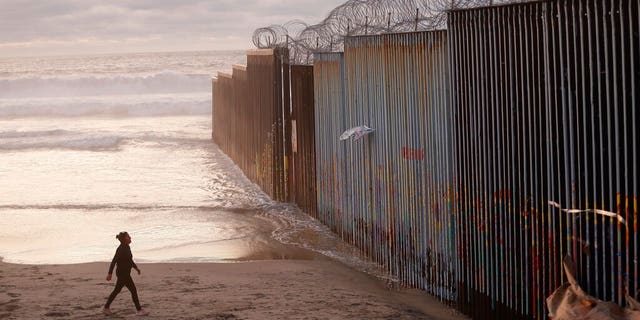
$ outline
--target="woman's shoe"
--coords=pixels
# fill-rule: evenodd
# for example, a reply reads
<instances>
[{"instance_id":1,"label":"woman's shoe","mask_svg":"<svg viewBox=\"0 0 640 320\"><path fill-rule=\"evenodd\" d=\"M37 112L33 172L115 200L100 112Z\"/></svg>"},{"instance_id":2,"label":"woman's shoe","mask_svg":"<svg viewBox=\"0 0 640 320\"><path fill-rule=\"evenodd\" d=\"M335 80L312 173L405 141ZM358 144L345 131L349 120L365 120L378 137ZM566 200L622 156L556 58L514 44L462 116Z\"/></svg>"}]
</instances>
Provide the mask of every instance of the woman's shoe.
<instances>
[{"instance_id":1,"label":"woman's shoe","mask_svg":"<svg viewBox=\"0 0 640 320\"><path fill-rule=\"evenodd\" d=\"M148 316L149 314L150 313L142 309L140 311L139 309L136 313L136 316Z\"/></svg>"}]
</instances>

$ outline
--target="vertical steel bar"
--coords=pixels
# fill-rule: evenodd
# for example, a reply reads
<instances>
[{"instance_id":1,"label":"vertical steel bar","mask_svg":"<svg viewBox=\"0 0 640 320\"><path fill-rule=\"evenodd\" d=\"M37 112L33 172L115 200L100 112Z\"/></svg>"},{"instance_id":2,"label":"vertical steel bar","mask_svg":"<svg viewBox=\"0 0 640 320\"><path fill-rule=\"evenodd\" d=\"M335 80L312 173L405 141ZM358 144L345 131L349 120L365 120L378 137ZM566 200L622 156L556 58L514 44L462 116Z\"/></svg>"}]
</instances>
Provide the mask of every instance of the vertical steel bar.
<instances>
[{"instance_id":1,"label":"vertical steel bar","mask_svg":"<svg viewBox=\"0 0 640 320\"><path fill-rule=\"evenodd\" d=\"M491 246L490 253L493 259L492 264L493 268L494 310L499 311L498 306L503 303L501 290L503 286L500 283L502 277L497 276L501 273L502 266L502 262L500 258L500 247L499 243L502 226L502 218L503 210L502 205L497 198L497 192L505 186L505 169L507 165L504 158L506 152L505 129L506 124L505 117L505 107L508 103L508 99L510 94L508 86L508 77L509 69L508 65L509 45L508 41L509 37L508 14L507 7L499 8L499 19L497 23L496 30L500 38L500 78L501 80L497 86L500 90L501 94L499 101L489 104L489 120L487 126L491 128L490 143L496 144L493 152L489 153L490 157L487 162L489 171L487 175L493 179L487 190L487 198L491 228L490 241Z\"/></svg>"},{"instance_id":2,"label":"vertical steel bar","mask_svg":"<svg viewBox=\"0 0 640 320\"><path fill-rule=\"evenodd\" d=\"M472 168L469 173L471 184L470 189L472 196L473 205L472 210L475 220L475 245L477 265L477 291L475 305L477 306L488 293L486 283L487 279L484 247L485 243L483 227L483 213L481 205L482 198L478 176L481 176L481 170L480 156L477 152L479 147L471 144L471 134L469 137L469 151ZM470 45L468 55L471 68L469 77L473 85L468 94L468 103L465 107L469 109L469 120L471 124L471 132L476 132L479 136L479 142L484 135L481 131L481 126L480 111L482 104L477 90L478 82L479 55L474 54L478 46L478 31L473 29L475 25L469 25ZM475 12L469 12L469 18L475 24L480 25L481 21ZM486 315L487 303L479 305L481 311Z\"/></svg>"},{"instance_id":3,"label":"vertical steel bar","mask_svg":"<svg viewBox=\"0 0 640 320\"><path fill-rule=\"evenodd\" d=\"M477 294L481 292L479 279L481 275L479 256L478 237L479 216L476 209L476 195L475 182L473 179L473 174L475 167L475 162L472 157L470 139L471 132L475 132L475 128L470 106L470 102L472 98L470 90L465 90L465 95L460 107L465 117L464 125L469 127L464 136L464 144L465 158L464 165L466 169L464 173L465 182L463 185L465 194L464 199L466 207L465 211L469 220L468 226L469 230L469 259L471 267L469 274L469 297L470 309L477 305ZM460 24L460 29L463 34L457 45L463 48L461 53L463 57L462 72L464 76L465 83L473 82L472 76L474 71L473 65L471 61L471 57L468 46L464 46L463 43L472 44L470 40L470 29L473 28L469 23L470 17L470 12L463 12Z\"/></svg>"},{"instance_id":4,"label":"vertical steel bar","mask_svg":"<svg viewBox=\"0 0 640 320\"><path fill-rule=\"evenodd\" d=\"M540 113L535 110L530 112L534 127L534 144L530 152L537 155L536 161L530 160L533 164L533 183L535 192L532 201L533 212L532 219L535 223L534 233L531 240L535 242L535 257L532 258L533 267L537 269L531 281L535 288L532 292L531 300L532 316L539 318L538 315L543 314L542 310L543 306L540 297L544 291L545 286L548 282L546 276L546 254L547 250L546 241L546 204L543 199L547 199L545 189L546 184L545 177L546 170L543 170L542 164L545 160L546 150L544 140L539 138L544 135L546 126L542 120L547 109L543 107L546 100L544 94L543 77L545 64L544 45L544 35L543 28L548 12L547 3L541 4L543 10L534 13L535 17L532 28L536 45L532 46L532 57L536 57L539 59L536 64L533 72L534 90L535 93L532 106L539 106Z\"/></svg>"},{"instance_id":5,"label":"vertical steel bar","mask_svg":"<svg viewBox=\"0 0 640 320\"><path fill-rule=\"evenodd\" d=\"M611 43L610 38L610 24L612 20L611 14L613 9L610 5L612 0L609 0L604 2L607 7L603 8L604 22L604 42L605 48L604 52L605 64L605 74L606 78L604 82L606 87L605 93L606 101L606 128L607 162L608 168L602 172L608 177L608 181L606 193L609 206L604 208L606 210L617 202L614 195L614 185L612 173L613 157L613 145L611 131L612 133L611 123L612 113L611 109L615 106L612 105L612 86L610 78L612 71L610 70L612 57L611 59L610 47ZM614 266L614 254L615 250L613 241L614 236L613 225L614 221L608 218L609 226L609 266L609 294L606 299L613 300L615 296L615 292L614 285L615 281Z\"/></svg>"},{"instance_id":6,"label":"vertical steel bar","mask_svg":"<svg viewBox=\"0 0 640 320\"><path fill-rule=\"evenodd\" d=\"M520 230L517 240L516 250L521 252L520 260L515 263L520 267L518 282L521 284L516 293L517 304L517 310L523 315L528 316L528 290L531 286L529 282L530 274L529 266L534 267L529 261L529 257L534 252L535 240L532 240L530 251L527 234L532 227L527 219L531 211L529 201L533 194L530 182L533 175L531 171L531 159L534 157L530 151L533 144L531 140L533 136L530 113L532 106L531 99L533 94L530 81L531 73L530 68L534 63L529 54L529 43L533 42L533 35L531 31L532 16L530 7L525 7L518 17L518 24L521 28L518 38L518 44L521 49L520 60L524 62L521 71L523 76L523 80L521 84L522 104L520 111L520 119L519 124L521 128L520 137L518 142L521 146L521 156L518 160L523 169L521 195L520 210L517 224ZM531 291L535 291L534 287Z\"/></svg>"},{"instance_id":7,"label":"vertical steel bar","mask_svg":"<svg viewBox=\"0 0 640 320\"><path fill-rule=\"evenodd\" d=\"M430 37L425 36L417 46L418 54L416 63L418 67L416 75L418 83L417 86L419 93L419 118L425 125L419 126L419 136L422 141L425 152L425 159L421 164L421 173L419 176L419 184L421 189L419 201L420 212L422 212L420 219L421 236L419 240L420 248L420 252L423 287L426 291L429 285L426 278L427 276L428 257L427 253L428 247L428 231L427 227L429 212L427 202L429 190L426 184L426 176L432 168L426 160L426 153L429 152L428 143L428 127L426 123L428 120L429 108L426 95L426 81L430 78L427 69L428 64L427 59L423 59L420 52L427 56L432 53L430 49Z\"/></svg>"},{"instance_id":8,"label":"vertical steel bar","mask_svg":"<svg viewBox=\"0 0 640 320\"><path fill-rule=\"evenodd\" d=\"M468 137L471 131L471 125L469 120L469 108L465 107L468 105L469 93L457 87L464 83L468 83L469 80L468 55L462 43L468 41L468 30L465 26L467 21L467 13L463 12L458 14L460 22L456 22L459 32L459 37L452 46L458 53L458 58L455 64L457 72L462 78L456 83L456 90L453 91L460 94L464 92L464 96L458 98L456 108L460 110L461 118L459 123L460 131L459 136L461 141L459 145L461 154L460 190L463 208L462 211L466 217L467 237L466 242L467 246L466 253L469 271L467 273L467 300L469 312L474 300L473 294L477 287L477 273L476 251L474 245L476 223L472 209L473 195L471 191L471 183L469 171L472 166L471 160L469 157L469 141ZM469 130L462 129L469 126Z\"/></svg>"},{"instance_id":9,"label":"vertical steel bar","mask_svg":"<svg viewBox=\"0 0 640 320\"><path fill-rule=\"evenodd\" d=\"M637 183L639 178L639 173L637 169L638 156L637 149L639 141L638 138L638 130L637 126L638 120L636 116L638 105L637 95L640 91L638 78L631 75L631 104L632 160L632 168L633 184L632 188L633 202L633 241L634 245L633 252L633 263L634 275L633 288L630 294L636 294L635 299L640 299L640 271L638 263L638 248L640 244L638 237L639 232L638 227L638 212L637 207L638 187ZM631 51L630 55L631 59L631 71L637 75L640 62L638 59L640 40L637 34L635 36L630 32ZM634 15L633 7L630 8L629 23L631 30L640 30L640 5L636 1L635 21L637 24L634 28Z\"/></svg>"},{"instance_id":10,"label":"vertical steel bar","mask_svg":"<svg viewBox=\"0 0 640 320\"><path fill-rule=\"evenodd\" d=\"M546 119L540 119L545 122L553 120L551 107L552 105L550 90L551 92L551 74L551 48L550 29L553 17L553 8L551 3L550 3L542 24L544 49L544 62L545 86L544 93L546 112L545 111ZM555 226L553 216L553 209L548 208L546 210L546 224L544 224L546 231L546 237L543 238L546 251L545 257L545 270L543 270L543 277L544 281L543 294L547 294L549 289L557 286L553 278L557 271L555 267L555 247L553 241ZM553 154L551 144L553 141L552 128L552 124L548 122L548 126L544 126L546 135L546 141L544 152L546 156L546 177L547 187L543 196L547 199L553 199L552 186L553 180L553 176L552 172L553 168Z\"/></svg>"},{"instance_id":11,"label":"vertical steel bar","mask_svg":"<svg viewBox=\"0 0 640 320\"><path fill-rule=\"evenodd\" d=\"M487 119L484 125L487 129L486 142L493 147L486 153L485 164L485 177L489 178L489 183L485 185L486 203L486 217L488 248L490 258L489 263L491 267L491 297L492 311L497 309L496 302L500 302L498 279L499 268L498 251L498 235L501 209L496 206L494 193L502 187L504 173L503 152L502 148L504 144L501 130L504 125L502 109L507 103L508 90L506 86L508 69L507 65L507 29L505 25L506 16L504 8L497 8L497 19L491 27L497 34L498 50L496 54L499 61L498 66L497 82L495 86L499 93L498 98L487 103L486 112Z\"/></svg>"},{"instance_id":12,"label":"vertical steel bar","mask_svg":"<svg viewBox=\"0 0 640 320\"><path fill-rule=\"evenodd\" d=\"M630 27L632 23L626 26L625 15L631 17L631 4L629 1L626 7L620 2L620 27L621 33L620 37L621 47L621 57L622 61L621 65L622 81L622 107L623 139L622 143L623 155L623 167L622 171L626 173L630 172L629 161L628 161L630 154L628 146L629 131L628 130L629 102L630 92L627 92L628 88L628 69L632 65L627 65L628 61L624 53L632 51L633 42L627 44L626 35L627 31L626 27ZM630 292L631 279L632 273L630 255L630 230L627 223L624 232L624 260L625 264L624 271L624 287L620 289L625 294L633 296L635 292ZM624 218L629 224L629 200L632 195L630 191L629 175L625 175L624 180Z\"/></svg>"},{"instance_id":13,"label":"vertical steel bar","mask_svg":"<svg viewBox=\"0 0 640 320\"><path fill-rule=\"evenodd\" d=\"M619 122L619 102L620 98L619 89L620 87L618 71L621 62L618 58L619 53L616 49L623 45L620 41L622 29L616 31L616 20L620 19L622 9L617 1L613 0L610 13L611 21L611 35L613 78L613 129L614 133L613 148L615 156L611 172L615 170L615 190L612 186L612 196L614 201L612 207L615 205L615 210L618 215L622 215L621 208L621 195L624 196L622 192L620 166L621 168L620 153L624 151L620 144L620 139L619 134L621 126ZM623 292L622 251L622 241L621 236L622 232L622 225L618 219L616 222L616 241L615 248L612 243L612 250L616 257L617 263L617 297L614 293L616 303L622 303ZM612 235L614 234L612 229Z\"/></svg>"},{"instance_id":14,"label":"vertical steel bar","mask_svg":"<svg viewBox=\"0 0 640 320\"><path fill-rule=\"evenodd\" d=\"M493 181L488 181L491 177L487 176L487 159L490 155L490 149L475 155L475 158L477 170L474 177L476 186L475 191L479 202L477 210L479 217L479 235L480 239L479 248L481 256L482 284L483 300L487 302L485 308L485 314L493 310L494 306L492 299L493 294L492 278L493 268L489 247L491 245L489 237L490 227L488 208L490 204L486 199L488 186ZM484 90L481 88L486 84L481 81L483 76L484 60L484 52L478 49L482 46L482 34L480 30L476 30L474 35L475 47L473 48L476 54L475 61L476 65L474 78L477 84L474 88L473 97L477 102L470 105L474 110L474 118L480 138L481 146L494 147L490 143L489 133L487 127L488 118L487 114L489 109ZM479 11L475 11L475 17L481 26L490 28L484 15Z\"/></svg>"},{"instance_id":15,"label":"vertical steel bar","mask_svg":"<svg viewBox=\"0 0 640 320\"><path fill-rule=\"evenodd\" d=\"M457 107L461 112L460 132L461 169L461 191L462 195L463 211L467 218L467 229L468 233L467 242L467 255L469 267L469 271L467 274L467 301L470 312L474 304L475 298L475 291L478 287L478 267L477 252L476 229L477 225L472 205L474 198L470 171L473 166L470 156L469 135L473 130L470 113L470 108L468 108L470 96L469 91L457 87L464 83L471 83L470 74L473 68L469 68L470 63L469 59L468 48L462 43L469 43L469 11L457 13L460 21L455 21L459 31L459 38L452 46L458 53L459 57L458 59L459 63L454 64L458 74L462 77L456 84L454 92L464 95L458 98ZM462 130L466 126L469 130Z\"/></svg>"},{"instance_id":16,"label":"vertical steel bar","mask_svg":"<svg viewBox=\"0 0 640 320\"><path fill-rule=\"evenodd\" d=\"M478 200L476 211L478 215L478 248L480 256L481 292L487 297L491 297L492 282L491 271L492 267L488 250L489 240L487 235L488 231L488 215L486 212L486 206L482 205L485 199L486 191L486 180L482 178L486 175L485 163L482 159L487 156L488 152L484 152L480 154L475 154L475 163L474 190ZM475 109L472 118L475 123L475 127L480 137L480 142L482 146L487 146L487 132L485 124L486 120L485 117L486 107L482 91L477 84L481 83L481 69L483 66L482 51L477 50L481 45L481 35L480 30L475 30L474 39L474 50L480 51L474 57L474 75L474 81L476 84L473 89L472 96L473 101L479 101L476 103L471 103L469 107ZM473 11L474 17L481 26L484 22L481 13ZM486 307L494 307L490 302Z\"/></svg>"},{"instance_id":17,"label":"vertical steel bar","mask_svg":"<svg viewBox=\"0 0 640 320\"><path fill-rule=\"evenodd\" d=\"M512 262L516 257L511 251L514 228L515 212L512 210L513 198L520 190L512 172L518 168L515 162L515 142L518 137L518 131L514 124L514 114L521 105L518 100L522 95L517 84L521 83L521 76L518 72L518 66L522 64L516 62L520 59L516 33L521 29L517 19L520 12L511 6L508 10L510 15L509 20L510 24L509 41L509 47L511 51L509 67L509 76L511 85L510 96L506 109L508 126L507 127L508 131L505 136L508 143L505 144L508 149L507 155L509 164L506 168L506 182L505 186L501 187L504 192L499 192L500 200L505 208L505 220L503 227L501 258L503 261L503 273L505 276L502 281L503 291L503 300L509 309L509 313L515 312L516 307L513 300L516 294L512 291L516 283L512 280L516 271Z\"/></svg>"},{"instance_id":18,"label":"vertical steel bar","mask_svg":"<svg viewBox=\"0 0 640 320\"><path fill-rule=\"evenodd\" d=\"M518 310L519 297L518 292L519 287L523 282L518 279L523 271L517 267L522 266L518 263L522 255L516 253L518 230L519 220L519 216L521 205L519 199L522 189L520 175L524 170L520 166L519 157L520 147L520 133L519 118L523 104L522 99L524 96L522 89L523 75L521 70L523 59L520 43L520 33L523 29L521 21L522 9L511 8L511 22L514 28L511 34L511 42L514 50L511 68L513 68L512 75L516 81L512 85L513 94L508 108L509 114L509 129L512 135L508 135L510 152L510 166L508 171L510 184L508 194L504 199L507 209L506 215L507 219L506 242L503 255L506 260L506 266L508 277L505 282L506 288L506 297L510 314L517 314Z\"/></svg>"},{"instance_id":19,"label":"vertical steel bar","mask_svg":"<svg viewBox=\"0 0 640 320\"><path fill-rule=\"evenodd\" d=\"M600 191L601 195L598 207L607 210L605 205L607 198L607 180L605 168L605 162L608 144L606 143L607 121L605 113L606 112L608 99L606 93L608 90L606 81L603 81L603 73L606 76L607 53L603 52L607 42L603 37L598 37L598 80L599 114L600 152L600 166L598 174L601 175L601 186ZM603 273L602 276L602 297L607 300L610 300L608 293L607 282L607 273L608 275L606 262L613 259L607 257L606 228L607 217L602 216L601 221L602 228L601 231L601 251L602 259L601 264ZM598 35L601 32L606 33L605 4L601 1L598 13L600 17L598 24Z\"/></svg>"},{"instance_id":20,"label":"vertical steel bar","mask_svg":"<svg viewBox=\"0 0 640 320\"><path fill-rule=\"evenodd\" d=\"M591 118L591 140L595 144L592 150L592 156L593 166L592 171L594 179L592 194L592 203L587 208L597 208L597 201L599 194L598 186L600 185L598 177L598 164L602 162L598 161L599 142L600 140L596 132L600 132L600 126L596 125L595 118L600 119L600 111L596 93L599 97L599 83L598 79L600 71L599 66L599 50L598 31L597 9L596 4L592 4L589 9L587 16L587 23L589 31L589 54L591 63L589 63L590 85L590 104L593 115ZM594 240L593 246L594 262L594 283L596 296L600 296L601 286L600 282L601 274L601 270L599 249L600 249L598 224L599 220L595 215L593 220Z\"/></svg>"},{"instance_id":21,"label":"vertical steel bar","mask_svg":"<svg viewBox=\"0 0 640 320\"><path fill-rule=\"evenodd\" d=\"M583 163L584 158L580 157L581 151L581 146L579 142L581 138L580 131L580 105L583 97L577 93L584 92L580 86L579 64L578 43L578 39L580 35L576 20L576 16L580 14L577 8L578 3L571 3L566 19L565 24L570 26L566 28L573 36L567 36L567 48L570 52L567 58L567 66L570 70L568 78L569 86L568 98L571 124L570 133L570 179L571 183L569 186L570 196L572 207L577 207L583 202L579 200L583 193L583 188L579 181L578 173L584 172ZM577 217L573 218L567 215L572 222L571 227L572 252L576 263L576 269L577 276L581 277L583 269L583 259L582 250L578 250L579 244L582 240L582 217Z\"/></svg>"},{"instance_id":22,"label":"vertical steel bar","mask_svg":"<svg viewBox=\"0 0 640 320\"><path fill-rule=\"evenodd\" d=\"M576 208L574 167L576 163L575 154L574 139L574 116L575 102L572 94L575 90L572 85L571 72L575 68L572 64L571 57L575 57L572 51L569 35L572 34L570 22L572 4L564 3L562 13L562 19L564 23L564 31L562 27L562 22L559 23L559 28L563 39L559 43L561 71L563 75L561 81L563 88L562 96L563 104L563 124L564 131L563 135L565 156L564 159L564 179L565 199L563 202L570 206L570 208ZM576 241L575 233L576 225L576 220L569 215L564 215L566 222L566 237L567 255L571 256L573 261L577 262Z\"/></svg>"},{"instance_id":23,"label":"vertical steel bar","mask_svg":"<svg viewBox=\"0 0 640 320\"><path fill-rule=\"evenodd\" d=\"M589 158L589 145L587 137L589 136L588 122L587 117L591 114L588 109L588 103L586 95L582 95L579 105L575 105L582 110L582 131L580 136L582 140L582 160L585 166L578 172L583 172L584 176L584 184L581 189L583 193L583 200L578 202L580 206L584 206L585 208L589 208L589 203L591 187L590 167ZM580 48L579 62L580 68L580 76L576 75L576 79L581 79L580 84L581 92L586 93L587 89L587 80L588 78L586 68L591 63L585 63L590 56L585 57L585 45L584 40L586 32L584 26L584 20L588 18L588 12L584 6L583 1L579 5L577 14L574 13L574 25L576 17L579 25L577 33L580 38L574 42L574 48ZM584 223L583 227L581 218L579 229L581 233L579 238L580 240L580 258L586 270L585 284L588 291L591 289L591 264L589 258L589 252L587 252L590 241L590 222L589 215L585 215ZM584 228L584 236L581 234Z\"/></svg>"},{"instance_id":24,"label":"vertical steel bar","mask_svg":"<svg viewBox=\"0 0 640 320\"><path fill-rule=\"evenodd\" d=\"M581 175L584 174L585 179L583 183L573 182L580 189L574 199L578 207L587 204L586 199L588 199L589 190L588 175L587 171L589 163L588 159L587 130L587 118L588 112L586 108L586 97L583 93L582 95L576 95L575 101L576 141L574 142L576 155L582 154L578 159L577 178L579 182L583 180ZM578 7L572 6L572 25L574 32L577 36L573 38L573 49L580 52L574 52L574 79L576 92L586 92L586 82L584 50L584 21L585 11L581 2ZM574 249L578 265L578 269L584 271L584 267L589 268L589 261L586 255L587 245L589 242L589 215L585 215L584 218L578 216L579 221L577 225L574 222ZM576 187L571 187L575 195ZM590 275L586 274L588 279ZM579 143L581 139L583 143Z\"/></svg>"}]
</instances>

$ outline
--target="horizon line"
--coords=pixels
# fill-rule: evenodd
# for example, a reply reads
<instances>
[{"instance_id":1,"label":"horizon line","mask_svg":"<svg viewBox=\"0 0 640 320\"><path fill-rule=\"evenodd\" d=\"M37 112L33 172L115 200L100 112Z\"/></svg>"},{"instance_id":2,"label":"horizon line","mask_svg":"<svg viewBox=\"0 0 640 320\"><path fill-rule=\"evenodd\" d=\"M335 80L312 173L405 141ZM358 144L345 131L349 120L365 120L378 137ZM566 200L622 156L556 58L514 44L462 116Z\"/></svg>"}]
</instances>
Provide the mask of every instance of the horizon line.
<instances>
[{"instance_id":1,"label":"horizon line","mask_svg":"<svg viewBox=\"0 0 640 320\"><path fill-rule=\"evenodd\" d=\"M71 53L47 54L39 55L40 54L14 55L0 55L0 59L11 58L46 58L69 57L77 57L98 56L121 55L148 54L154 53L157 54L187 53L198 52L223 52L242 51L246 51L251 49L241 49L220 49L219 50L213 49L187 50L179 50L145 51L119 52L112 52L90 53L79 53L75 54Z\"/></svg>"}]
</instances>

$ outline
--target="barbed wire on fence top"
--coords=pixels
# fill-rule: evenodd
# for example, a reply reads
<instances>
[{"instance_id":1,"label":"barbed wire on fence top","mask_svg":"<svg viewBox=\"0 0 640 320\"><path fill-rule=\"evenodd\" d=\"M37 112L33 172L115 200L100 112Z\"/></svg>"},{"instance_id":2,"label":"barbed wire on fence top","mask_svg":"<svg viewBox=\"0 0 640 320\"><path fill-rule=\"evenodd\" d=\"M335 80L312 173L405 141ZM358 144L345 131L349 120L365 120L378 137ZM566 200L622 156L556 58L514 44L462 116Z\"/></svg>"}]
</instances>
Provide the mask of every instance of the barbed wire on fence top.
<instances>
[{"instance_id":1,"label":"barbed wire on fence top","mask_svg":"<svg viewBox=\"0 0 640 320\"><path fill-rule=\"evenodd\" d=\"M348 36L435 30L446 28L446 12L450 10L470 8L521 2L529 2L535 0L349 0L343 4L333 9L324 20L317 24L311 25L299 20L293 20L281 25L272 25L256 29L253 34L252 41L257 48L262 49L281 47L288 47L290 63L295 64L312 64L313 52L339 52L344 50L344 38Z\"/></svg>"}]
</instances>

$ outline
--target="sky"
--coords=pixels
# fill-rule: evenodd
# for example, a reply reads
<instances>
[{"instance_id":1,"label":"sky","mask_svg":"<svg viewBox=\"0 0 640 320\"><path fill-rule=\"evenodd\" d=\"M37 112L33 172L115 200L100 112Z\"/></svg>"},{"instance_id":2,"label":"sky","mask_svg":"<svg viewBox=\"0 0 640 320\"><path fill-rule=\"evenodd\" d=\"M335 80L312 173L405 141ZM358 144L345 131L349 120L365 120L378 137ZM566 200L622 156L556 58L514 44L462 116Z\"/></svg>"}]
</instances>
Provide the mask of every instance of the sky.
<instances>
[{"instance_id":1,"label":"sky","mask_svg":"<svg viewBox=\"0 0 640 320\"><path fill-rule=\"evenodd\" d=\"M144 52L250 49L254 48L251 37L255 29L274 24L283 24L291 20L298 19L310 24L318 23L334 8L347 0L344 0L156 0L0 0L0 56L36 56Z\"/></svg>"}]
</instances>

